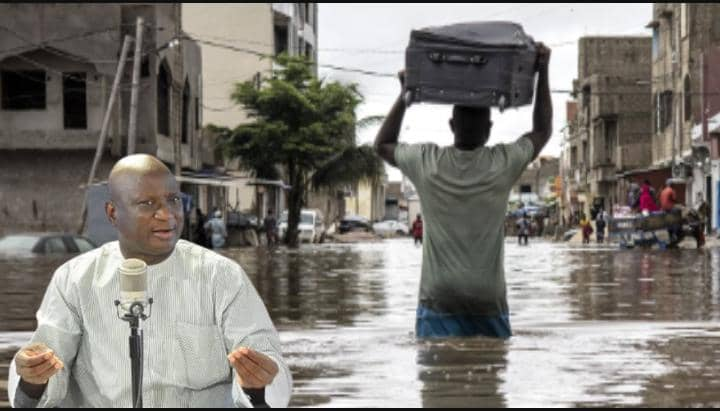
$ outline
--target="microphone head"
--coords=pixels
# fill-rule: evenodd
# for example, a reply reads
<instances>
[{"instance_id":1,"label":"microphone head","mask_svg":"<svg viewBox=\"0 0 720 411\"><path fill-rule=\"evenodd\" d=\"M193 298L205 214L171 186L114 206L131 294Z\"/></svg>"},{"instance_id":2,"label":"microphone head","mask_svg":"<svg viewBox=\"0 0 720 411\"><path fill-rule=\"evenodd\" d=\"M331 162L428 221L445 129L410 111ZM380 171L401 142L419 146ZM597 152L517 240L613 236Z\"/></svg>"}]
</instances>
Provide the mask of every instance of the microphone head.
<instances>
[{"instance_id":1,"label":"microphone head","mask_svg":"<svg viewBox=\"0 0 720 411\"><path fill-rule=\"evenodd\" d=\"M139 259L130 258L123 261L119 268L118 272L120 279L120 300L123 307L127 309L131 303L139 301L146 302L147 298L147 266L145 262Z\"/></svg>"}]
</instances>

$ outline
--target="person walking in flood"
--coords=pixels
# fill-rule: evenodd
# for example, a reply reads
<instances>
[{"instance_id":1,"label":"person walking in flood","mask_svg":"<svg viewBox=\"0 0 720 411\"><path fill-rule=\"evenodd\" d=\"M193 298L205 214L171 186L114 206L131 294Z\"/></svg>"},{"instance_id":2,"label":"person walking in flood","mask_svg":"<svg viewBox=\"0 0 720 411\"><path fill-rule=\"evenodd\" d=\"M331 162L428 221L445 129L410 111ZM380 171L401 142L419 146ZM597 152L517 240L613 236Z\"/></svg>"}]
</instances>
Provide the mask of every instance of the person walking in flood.
<instances>
[{"instance_id":1,"label":"person walking in flood","mask_svg":"<svg viewBox=\"0 0 720 411\"><path fill-rule=\"evenodd\" d=\"M423 229L423 225L422 218L420 214L418 214L415 221L413 222L412 229L412 233L415 243L415 245L419 245L418 244L422 245Z\"/></svg>"},{"instance_id":2,"label":"person walking in flood","mask_svg":"<svg viewBox=\"0 0 720 411\"><path fill-rule=\"evenodd\" d=\"M516 222L518 233L518 245L522 245L524 239L524 245L528 245L528 239L530 232L531 227L531 223L528 217L527 213L523 213L523 216Z\"/></svg>"},{"instance_id":3,"label":"person walking in flood","mask_svg":"<svg viewBox=\"0 0 720 411\"><path fill-rule=\"evenodd\" d=\"M389 164L399 168L416 187L423 211L424 231L422 273L415 328L418 337L483 336L509 338L511 333L504 268L504 228L509 196L514 185L530 162L537 157L551 136L552 128L552 106L548 77L550 49L539 43L536 67L538 71L533 117L533 129L510 144L487 145L492 125L490 108L454 105L449 126L454 135L454 145L440 148L437 144L400 144L398 140L406 107L403 97L405 92L404 73L400 72L401 92L378 133L375 144L378 154Z\"/></svg>"},{"instance_id":4,"label":"person walking in flood","mask_svg":"<svg viewBox=\"0 0 720 411\"><path fill-rule=\"evenodd\" d=\"M580 225L582 233L583 240L583 244L590 244L591 236L593 232L593 229L590 220L585 216L583 216Z\"/></svg>"},{"instance_id":5,"label":"person walking in flood","mask_svg":"<svg viewBox=\"0 0 720 411\"><path fill-rule=\"evenodd\" d=\"M654 195L654 191L648 180L646 180L641 188L641 191L639 199L639 211L643 213L649 213L658 211L659 209L655 200Z\"/></svg>"},{"instance_id":6,"label":"person walking in flood","mask_svg":"<svg viewBox=\"0 0 720 411\"><path fill-rule=\"evenodd\" d=\"M205 229L209 231L211 244L213 249L218 249L222 248L225 244L226 240L228 236L226 228L225 223L222 218L222 213L218 210L214 212L214 217L205 223Z\"/></svg>"},{"instance_id":7,"label":"person walking in flood","mask_svg":"<svg viewBox=\"0 0 720 411\"><path fill-rule=\"evenodd\" d=\"M604 243L605 235L605 230L607 225L608 215L606 211L601 208L596 217L595 225L596 227L596 239L599 244Z\"/></svg>"}]
</instances>

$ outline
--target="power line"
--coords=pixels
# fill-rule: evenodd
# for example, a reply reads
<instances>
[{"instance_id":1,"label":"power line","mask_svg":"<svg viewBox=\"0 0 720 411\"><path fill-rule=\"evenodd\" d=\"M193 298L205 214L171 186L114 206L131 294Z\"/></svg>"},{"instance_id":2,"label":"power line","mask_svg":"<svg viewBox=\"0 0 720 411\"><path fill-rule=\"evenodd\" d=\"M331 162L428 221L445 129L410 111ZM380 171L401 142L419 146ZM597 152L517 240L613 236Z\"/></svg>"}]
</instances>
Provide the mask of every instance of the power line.
<instances>
[{"instance_id":1,"label":"power line","mask_svg":"<svg viewBox=\"0 0 720 411\"><path fill-rule=\"evenodd\" d=\"M68 36L49 39L47 39L40 43L36 43L20 38L24 41L28 43L28 46L20 46L0 51L0 55L12 53L30 51L36 48L41 48L52 47L51 43L58 43L73 40L77 40L97 35L117 31L120 35L121 27L130 26L135 26L135 23L127 23L90 31L80 33ZM166 28L159 26L154 26L146 22L145 25L152 28L153 26L156 31L162 31ZM17 36L20 34L12 30L5 26L0 26L0 29L3 29ZM116 63L117 59L110 61L98 60L89 62ZM107 40L117 44L120 39L114 39L112 40Z\"/></svg>"}]
</instances>

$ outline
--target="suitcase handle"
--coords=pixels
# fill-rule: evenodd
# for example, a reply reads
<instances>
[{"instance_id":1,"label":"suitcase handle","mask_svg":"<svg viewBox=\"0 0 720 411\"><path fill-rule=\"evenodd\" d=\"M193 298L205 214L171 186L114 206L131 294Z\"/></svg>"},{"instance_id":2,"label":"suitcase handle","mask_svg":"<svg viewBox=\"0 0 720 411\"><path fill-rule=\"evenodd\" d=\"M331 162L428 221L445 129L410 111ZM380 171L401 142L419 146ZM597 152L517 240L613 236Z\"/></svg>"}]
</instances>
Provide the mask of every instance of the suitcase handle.
<instances>
[{"instance_id":1,"label":"suitcase handle","mask_svg":"<svg viewBox=\"0 0 720 411\"><path fill-rule=\"evenodd\" d=\"M428 58L433 62L438 63L445 62L449 63L470 64L477 65L486 64L487 60L484 56L478 55L469 55L451 54L447 54L439 52L428 52Z\"/></svg>"}]
</instances>

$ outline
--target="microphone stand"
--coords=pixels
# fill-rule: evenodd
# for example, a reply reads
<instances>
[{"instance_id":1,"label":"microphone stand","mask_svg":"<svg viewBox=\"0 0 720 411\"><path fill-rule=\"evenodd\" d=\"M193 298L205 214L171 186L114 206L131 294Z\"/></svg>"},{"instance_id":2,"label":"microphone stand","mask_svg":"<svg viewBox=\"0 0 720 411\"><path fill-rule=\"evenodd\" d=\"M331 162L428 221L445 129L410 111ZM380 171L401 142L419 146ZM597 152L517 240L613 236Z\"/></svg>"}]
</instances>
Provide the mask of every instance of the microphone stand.
<instances>
[{"instance_id":1,"label":"microphone stand","mask_svg":"<svg viewBox=\"0 0 720 411\"><path fill-rule=\"evenodd\" d=\"M143 332L140 321L146 321L151 315L153 300L151 297L148 301L149 312L146 316L144 312L145 308L144 303L140 301L136 301L132 303L127 311L122 316L120 313L120 300L114 302L117 308L117 312L118 318L129 323L131 334L129 338L129 343L131 363L132 408L143 408L142 397L143 365Z\"/></svg>"}]
</instances>

